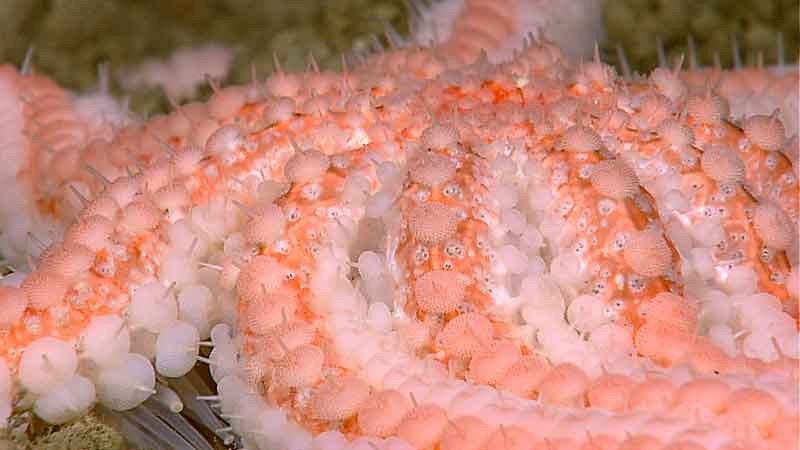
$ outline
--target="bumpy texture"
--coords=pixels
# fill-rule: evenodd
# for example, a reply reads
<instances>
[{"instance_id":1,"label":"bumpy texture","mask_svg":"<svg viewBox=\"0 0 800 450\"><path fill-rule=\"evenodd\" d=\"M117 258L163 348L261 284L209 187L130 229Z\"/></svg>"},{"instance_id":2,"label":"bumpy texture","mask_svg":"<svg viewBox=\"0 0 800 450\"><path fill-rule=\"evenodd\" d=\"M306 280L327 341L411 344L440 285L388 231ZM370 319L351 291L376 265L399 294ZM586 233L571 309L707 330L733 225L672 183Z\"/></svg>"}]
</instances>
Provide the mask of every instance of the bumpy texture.
<instances>
[{"instance_id":1,"label":"bumpy texture","mask_svg":"<svg viewBox=\"0 0 800 450\"><path fill-rule=\"evenodd\" d=\"M0 341L0 412L25 391L33 395L33 411L51 424L68 422L98 402L111 410L131 410L163 389L163 377L182 378L198 360L210 365L221 413L248 448L269 449L673 449L788 449L798 440L797 297L797 174L779 117L747 118L741 128L730 121L726 99L683 79L698 74L662 69L646 79L624 80L599 59L573 66L553 44L527 41L514 58L496 65L481 57L468 65L435 49L405 48L371 56L365 64L340 72L275 73L265 81L217 89L208 102L183 105L171 113L113 131L77 116L72 102L51 82L7 68L0 73L4 94L3 160L16 161L4 177L19 195L7 201L36 223L64 224L58 237L5 242L22 259L32 253L30 272L3 278ZM764 74L772 84L799 74ZM197 355L201 344L215 347L207 359ZM5 212L3 227L18 219Z\"/></svg>"}]
</instances>

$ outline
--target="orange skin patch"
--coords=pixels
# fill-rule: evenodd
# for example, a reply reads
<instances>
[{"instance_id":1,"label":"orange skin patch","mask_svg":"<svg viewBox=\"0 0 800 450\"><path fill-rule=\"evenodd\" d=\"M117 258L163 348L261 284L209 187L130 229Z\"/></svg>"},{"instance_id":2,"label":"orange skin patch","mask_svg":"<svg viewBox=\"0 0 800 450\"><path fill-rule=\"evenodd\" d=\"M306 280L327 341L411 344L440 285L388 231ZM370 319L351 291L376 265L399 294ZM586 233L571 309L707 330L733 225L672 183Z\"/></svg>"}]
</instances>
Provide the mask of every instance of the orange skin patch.
<instances>
[{"instance_id":1,"label":"orange skin patch","mask_svg":"<svg viewBox=\"0 0 800 450\"><path fill-rule=\"evenodd\" d=\"M683 149L680 153L668 148L658 139L639 144L640 155L653 159L645 164L663 163L678 171L674 175L680 177L681 183L680 189L690 202L690 210L684 214L675 214L687 229L706 217L713 216L719 218L725 233L726 239L721 248L717 247L714 252L715 262L722 266L732 263L739 264L754 269L758 276L758 290L768 292L785 302L789 300L789 295L782 281L788 274L790 269L785 252L777 251L774 256L767 261L762 260L762 244L753 227L752 218L753 211L758 202L750 193L752 178L750 173L746 174L745 186L739 183L722 185L709 177L701 168L700 160L703 152L693 147ZM737 135L743 137L742 133L728 124L725 128L729 136ZM772 156L789 165L788 171L793 170L785 156L776 154ZM696 161L689 167L681 161L688 155ZM757 161L743 160L747 169L751 173L751 163L758 165ZM754 148L749 153L754 159L756 154L766 153ZM705 142L705 138L699 137L699 142ZM719 142L715 140L706 142L709 144ZM746 156L741 152L736 152L741 156Z\"/></svg>"},{"instance_id":2,"label":"orange skin patch","mask_svg":"<svg viewBox=\"0 0 800 450\"><path fill-rule=\"evenodd\" d=\"M400 207L405 219L418 200L419 195L427 196L426 202L436 202L458 211L465 213L467 217L460 221L454 238L441 243L427 244L418 241L406 229L403 233L397 254L404 263L407 272L405 282L407 286L413 286L416 279L426 272L437 270L449 270L461 274L470 283L466 288L464 304L479 311L486 311L493 305L493 301L487 293L479 288L481 281L476 279L476 273L489 273L489 257L479 246L480 241L486 242L487 224L476 217L477 210L469 200L478 195L485 195L486 190L476 179L473 171L480 170L480 161L472 154L459 155L463 165L457 171L454 177L443 186L427 187L412 183L404 192L400 202ZM411 291L404 307L407 314L424 322L427 314L418 309ZM458 254L447 254L447 247L454 244L460 247ZM457 187L459 193L455 195L446 195L442 190ZM457 311L444 316L439 326L443 326L446 320L455 316Z\"/></svg>"},{"instance_id":3,"label":"orange skin patch","mask_svg":"<svg viewBox=\"0 0 800 450\"><path fill-rule=\"evenodd\" d=\"M745 136L742 130L730 122L726 122L711 133L703 133L695 130L696 140L700 143L708 145L713 144L722 144L735 151L745 164L746 172L746 184L760 200L770 199L776 202L789 216L796 224L798 220L800 192L792 165L786 156L780 152L771 152L751 144L744 145Z\"/></svg>"},{"instance_id":4,"label":"orange skin patch","mask_svg":"<svg viewBox=\"0 0 800 450\"><path fill-rule=\"evenodd\" d=\"M158 270L157 262L163 245L152 234L131 240L126 249L128 256L127 262L113 257L104 249L96 255L96 263L112 258L115 260L115 274L111 277L102 277L94 270L82 275L80 281L73 283L61 304L44 311L27 310L19 323L7 330L0 332L0 357L5 358L11 368L15 368L24 349L32 342L44 336L51 336L63 340L77 339L94 316L113 314L121 315L130 301L130 284L147 282Z\"/></svg>"},{"instance_id":5,"label":"orange skin patch","mask_svg":"<svg viewBox=\"0 0 800 450\"><path fill-rule=\"evenodd\" d=\"M637 274L623 259L624 238L651 225L660 224L653 199L642 189L636 199L626 198L617 200L603 196L596 191L587 177L581 174L581 170L604 159L596 152L577 152L549 150L531 154L551 175L550 181L555 198L556 212L566 220L566 225L576 230L576 237L570 248L564 250L573 252L578 256L581 266L591 277L591 285L604 286L596 292L608 305L619 299L624 300L624 307L620 312L620 324L639 326L636 308L644 299L650 298L661 292L680 289L674 282L666 277L647 278ZM673 248L673 267L677 270L679 258ZM616 281L620 276L624 283L621 287ZM630 280L637 280L633 285Z\"/></svg>"},{"instance_id":6,"label":"orange skin patch","mask_svg":"<svg viewBox=\"0 0 800 450\"><path fill-rule=\"evenodd\" d=\"M761 198L769 198L779 204L796 224L800 213L798 203L800 195L790 161L781 152L770 152L753 145L740 146L745 135L739 127L729 122L715 126L693 123L689 120L697 141L704 144L714 143L726 145L731 149L735 149L744 162L747 170L746 178L749 186ZM736 97L768 95L780 98L796 96L800 70L787 70L782 74L761 68L748 68L735 71L721 71L717 69L696 70L680 73L683 78L694 90L701 92L707 86L717 86L721 95L730 101Z\"/></svg>"},{"instance_id":7,"label":"orange skin patch","mask_svg":"<svg viewBox=\"0 0 800 450\"><path fill-rule=\"evenodd\" d=\"M261 247L258 253L274 257L283 267L295 274L292 278L283 285L297 292L300 305L292 318L287 316L287 320L313 324L323 322L323 318L312 311L313 294L308 286L309 276L316 266L316 248L322 248L327 239L326 227L333 211L341 216L348 215L358 220L364 212L345 206L340 194L349 171L359 171L369 176L373 172L363 150L356 150L348 154L349 165L346 171L331 166L319 179L306 183L295 183L288 192L275 202L287 213L287 224L283 238L287 241L289 250L286 254L269 247ZM301 398L303 394L298 389L276 388L266 382L261 388L269 402L286 409L290 417L316 434L326 430L329 423L315 418L310 408ZM337 356L324 329L318 329L311 343L322 348L327 353L323 369L329 376L338 377L350 374L350 370L341 367L337 361ZM283 180L283 166L292 152L283 152L272 161L269 179ZM253 355L258 351L260 338L247 330L243 330L246 337L245 355ZM341 431L351 436L357 436L357 426L353 417L340 424ZM319 197L309 199L303 189L313 184L318 185ZM247 161L243 161L232 171L239 174L251 171ZM320 121L306 116L303 120L308 130L312 130ZM240 314L247 308L242 299L239 305ZM377 182L371 176L373 187ZM263 155L259 150L254 157ZM315 386L325 381L321 379ZM309 392L310 388L302 391Z\"/></svg>"}]
</instances>

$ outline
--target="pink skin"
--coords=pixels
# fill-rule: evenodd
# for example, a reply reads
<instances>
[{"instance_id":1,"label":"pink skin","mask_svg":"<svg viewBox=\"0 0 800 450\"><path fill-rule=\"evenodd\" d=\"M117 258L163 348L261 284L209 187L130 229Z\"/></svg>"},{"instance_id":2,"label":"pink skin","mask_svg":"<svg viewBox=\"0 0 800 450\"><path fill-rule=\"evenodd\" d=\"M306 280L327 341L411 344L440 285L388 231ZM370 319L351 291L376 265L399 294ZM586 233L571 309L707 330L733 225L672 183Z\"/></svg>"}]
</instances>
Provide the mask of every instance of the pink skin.
<instances>
[{"instance_id":1,"label":"pink skin","mask_svg":"<svg viewBox=\"0 0 800 450\"><path fill-rule=\"evenodd\" d=\"M627 376L621 375L608 374L604 375L593 381L586 394L589 405L593 407L597 407L617 412L621 412L627 409L631 390L635 387L635 382Z\"/></svg>"},{"instance_id":2,"label":"pink skin","mask_svg":"<svg viewBox=\"0 0 800 450\"><path fill-rule=\"evenodd\" d=\"M745 173L745 168L744 163L735 152L725 147L719 146L715 147L711 147L704 151L701 160L701 165L703 169L710 177L719 182L725 183L740 182L744 179Z\"/></svg>"},{"instance_id":3,"label":"pink skin","mask_svg":"<svg viewBox=\"0 0 800 450\"><path fill-rule=\"evenodd\" d=\"M534 356L527 355L522 357L519 362L512 366L498 382L497 386L502 389L507 390L524 397L532 397L534 393L551 368L548 363L541 358Z\"/></svg>"},{"instance_id":4,"label":"pink skin","mask_svg":"<svg viewBox=\"0 0 800 450\"><path fill-rule=\"evenodd\" d=\"M398 391L394 390L386 390L374 393L358 414L358 421L360 429L367 435L381 437L393 436L403 419L412 408L412 404L407 397Z\"/></svg>"},{"instance_id":5,"label":"pink skin","mask_svg":"<svg viewBox=\"0 0 800 450\"><path fill-rule=\"evenodd\" d=\"M148 202L140 201L132 202L124 208L124 219L119 225L132 235L138 235L155 227L159 222L161 217L161 213L158 208Z\"/></svg>"},{"instance_id":6,"label":"pink skin","mask_svg":"<svg viewBox=\"0 0 800 450\"><path fill-rule=\"evenodd\" d=\"M266 335L252 335L253 342L269 355L271 359L277 359L282 358L285 353L286 348L292 349L298 346L310 344L314 340L315 331L312 326L304 322L298 321L288 320L270 329Z\"/></svg>"},{"instance_id":7,"label":"pink skin","mask_svg":"<svg viewBox=\"0 0 800 450\"><path fill-rule=\"evenodd\" d=\"M706 447L696 443L687 441L679 441L666 445L662 450L706 450Z\"/></svg>"},{"instance_id":8,"label":"pink skin","mask_svg":"<svg viewBox=\"0 0 800 450\"><path fill-rule=\"evenodd\" d=\"M447 413L441 408L434 405L420 405L412 409L401 422L398 427L397 436L409 443L418 450L427 450L432 448L440 439L448 424Z\"/></svg>"},{"instance_id":9,"label":"pink skin","mask_svg":"<svg viewBox=\"0 0 800 450\"><path fill-rule=\"evenodd\" d=\"M619 441L611 437L604 435L592 435L587 433L586 440L580 450L617 450L619 447Z\"/></svg>"},{"instance_id":10,"label":"pink skin","mask_svg":"<svg viewBox=\"0 0 800 450\"><path fill-rule=\"evenodd\" d=\"M219 120L229 117L238 112L247 101L245 90L240 87L234 87L216 91L209 100L208 104L209 114L213 117Z\"/></svg>"},{"instance_id":11,"label":"pink skin","mask_svg":"<svg viewBox=\"0 0 800 450\"><path fill-rule=\"evenodd\" d=\"M575 441L571 439L561 438L556 439L546 439L536 450L542 449L543 450L576 450L580 449L580 444Z\"/></svg>"},{"instance_id":12,"label":"pink skin","mask_svg":"<svg viewBox=\"0 0 800 450\"><path fill-rule=\"evenodd\" d=\"M641 108L638 114L634 115L634 121L638 124L640 128L653 128L669 117L671 106L669 99L660 94L654 93L644 97L642 100Z\"/></svg>"},{"instance_id":13,"label":"pink skin","mask_svg":"<svg viewBox=\"0 0 800 450\"><path fill-rule=\"evenodd\" d=\"M463 416L449 422L443 434L439 445L441 450L482 450L491 433L491 429L484 421L477 417L473 416Z\"/></svg>"},{"instance_id":14,"label":"pink skin","mask_svg":"<svg viewBox=\"0 0 800 450\"><path fill-rule=\"evenodd\" d=\"M719 450L745 450L749 448L748 446L749 444L745 442L729 442L731 443L726 443L726 444L719 448Z\"/></svg>"},{"instance_id":15,"label":"pink skin","mask_svg":"<svg viewBox=\"0 0 800 450\"><path fill-rule=\"evenodd\" d=\"M266 334L274 327L280 324L285 320L293 318L298 305L298 301L294 292L286 289L277 289L279 290L264 295L249 302L246 307L243 319L249 329L256 334Z\"/></svg>"},{"instance_id":16,"label":"pink skin","mask_svg":"<svg viewBox=\"0 0 800 450\"><path fill-rule=\"evenodd\" d=\"M743 125L744 131L747 138L754 144L766 150L771 151L779 150L783 145L785 141L785 128L778 118L776 114L772 116L754 116L747 119Z\"/></svg>"},{"instance_id":17,"label":"pink skin","mask_svg":"<svg viewBox=\"0 0 800 450\"><path fill-rule=\"evenodd\" d=\"M787 357L780 352L778 352L778 358L773 361L766 363L758 359L750 358L744 358L744 364L748 369L758 373L774 374L792 379L797 379L800 368L797 363L796 359Z\"/></svg>"},{"instance_id":18,"label":"pink skin","mask_svg":"<svg viewBox=\"0 0 800 450\"><path fill-rule=\"evenodd\" d=\"M66 280L61 275L49 273L42 271L35 271L28 275L20 287L26 295L28 299L28 304L30 308L38 310L45 310L60 303L66 293L68 284Z\"/></svg>"},{"instance_id":19,"label":"pink skin","mask_svg":"<svg viewBox=\"0 0 800 450\"><path fill-rule=\"evenodd\" d=\"M662 378L652 378L638 384L631 392L629 403L630 408L634 411L651 412L660 412L665 410L671 403L676 387L669 381Z\"/></svg>"},{"instance_id":20,"label":"pink skin","mask_svg":"<svg viewBox=\"0 0 800 450\"><path fill-rule=\"evenodd\" d=\"M778 418L770 430L771 436L770 442L777 448L781 445L786 445L790 446L796 444L800 438L800 426L798 425L800 422L796 412L793 414L786 414Z\"/></svg>"},{"instance_id":21,"label":"pink skin","mask_svg":"<svg viewBox=\"0 0 800 450\"><path fill-rule=\"evenodd\" d=\"M762 391L751 388L741 388L731 393L726 400L726 404L724 416L737 419L743 423L751 424L758 428L761 433L766 435L774 423L781 417L782 409L777 400L770 395Z\"/></svg>"},{"instance_id":22,"label":"pink skin","mask_svg":"<svg viewBox=\"0 0 800 450\"><path fill-rule=\"evenodd\" d=\"M72 245L82 245L95 252L102 250L107 244L113 228L113 223L108 219L102 216L97 215L79 219L76 224L65 232L64 239L65 246Z\"/></svg>"},{"instance_id":23,"label":"pink skin","mask_svg":"<svg viewBox=\"0 0 800 450\"><path fill-rule=\"evenodd\" d=\"M728 355L721 349L705 337L699 337L693 344L687 356L689 366L698 373L707 375L731 373L736 372L736 361Z\"/></svg>"},{"instance_id":24,"label":"pink skin","mask_svg":"<svg viewBox=\"0 0 800 450\"><path fill-rule=\"evenodd\" d=\"M236 288L238 295L248 302L252 301L256 301L278 288L283 282L283 278L280 274L282 268L275 259L268 256L257 256L250 261L243 269L238 278Z\"/></svg>"},{"instance_id":25,"label":"pink skin","mask_svg":"<svg viewBox=\"0 0 800 450\"><path fill-rule=\"evenodd\" d=\"M61 273L66 279L71 280L90 269L95 264L95 253L83 245L76 244L67 246L61 245L51 246L42 253L38 267L41 271L52 273Z\"/></svg>"},{"instance_id":26,"label":"pink skin","mask_svg":"<svg viewBox=\"0 0 800 450\"><path fill-rule=\"evenodd\" d=\"M480 384L494 384L504 376L521 358L520 352L518 347L515 343L507 342L495 342L485 354L480 354L476 355L470 360L469 371L467 376L473 383Z\"/></svg>"},{"instance_id":27,"label":"pink skin","mask_svg":"<svg viewBox=\"0 0 800 450\"><path fill-rule=\"evenodd\" d=\"M590 180L594 187L608 197L617 198L631 197L638 192L639 181L634 171L623 162L616 160L607 160L595 165L590 175Z\"/></svg>"},{"instance_id":28,"label":"pink skin","mask_svg":"<svg viewBox=\"0 0 800 450\"><path fill-rule=\"evenodd\" d=\"M693 336L686 332L671 326L669 321L658 321L647 323L638 330L635 339L637 348L641 354L663 365L668 366L678 365L685 357L686 351L690 347Z\"/></svg>"},{"instance_id":29,"label":"pink skin","mask_svg":"<svg viewBox=\"0 0 800 450\"><path fill-rule=\"evenodd\" d=\"M514 425L506 426L502 426L493 432L484 446L488 449L507 450L528 450L532 441L534 440L534 435L524 429Z\"/></svg>"},{"instance_id":30,"label":"pink skin","mask_svg":"<svg viewBox=\"0 0 800 450\"><path fill-rule=\"evenodd\" d=\"M297 153L288 160L284 168L284 173L287 180L294 182L304 182L309 181L317 177L326 171L330 164L326 156L320 152L315 150L304 150Z\"/></svg>"},{"instance_id":31,"label":"pink skin","mask_svg":"<svg viewBox=\"0 0 800 450\"><path fill-rule=\"evenodd\" d=\"M311 345L303 345L290 350L283 358L276 362L273 374L273 384L293 388L303 388L314 384L320 378L325 356L323 351L318 347Z\"/></svg>"},{"instance_id":32,"label":"pink skin","mask_svg":"<svg viewBox=\"0 0 800 450\"><path fill-rule=\"evenodd\" d=\"M460 220L453 210L442 204L430 202L414 207L409 214L409 229L412 235L418 240L423 243L430 244L438 244L452 237L456 232L457 227Z\"/></svg>"},{"instance_id":33,"label":"pink skin","mask_svg":"<svg viewBox=\"0 0 800 450\"><path fill-rule=\"evenodd\" d=\"M455 165L450 159L435 153L422 153L409 161L409 176L416 182L432 187L439 186L448 181L455 175L456 169ZM444 139L434 135L427 138L434 145L438 145L437 141ZM421 208L422 211L429 208Z\"/></svg>"},{"instance_id":34,"label":"pink skin","mask_svg":"<svg viewBox=\"0 0 800 450\"><path fill-rule=\"evenodd\" d=\"M28 304L28 298L26 294L22 289L10 287L0 287L0 327L7 327L13 324L20 319Z\"/></svg>"},{"instance_id":35,"label":"pink skin","mask_svg":"<svg viewBox=\"0 0 800 450\"><path fill-rule=\"evenodd\" d=\"M727 383L714 379L698 379L689 382L678 388L674 395L674 403L672 412L677 415L692 415L696 414L702 417L718 414L723 411L730 392L730 388Z\"/></svg>"},{"instance_id":36,"label":"pink skin","mask_svg":"<svg viewBox=\"0 0 800 450\"><path fill-rule=\"evenodd\" d=\"M768 247L786 250L792 245L796 245L796 236L793 235L795 231L791 220L779 206L766 202L761 204L757 207L753 218L756 231Z\"/></svg>"},{"instance_id":37,"label":"pink skin","mask_svg":"<svg viewBox=\"0 0 800 450\"><path fill-rule=\"evenodd\" d=\"M343 378L329 381L324 387L317 392L311 403L315 416L323 420L335 421L347 419L355 414L358 410L367 400L369 396L369 386L364 382L356 378Z\"/></svg>"},{"instance_id":38,"label":"pink skin","mask_svg":"<svg viewBox=\"0 0 800 450\"><path fill-rule=\"evenodd\" d=\"M426 325L418 321L413 321L403 327L398 331L404 343L410 351L415 351L421 348L429 342L430 338L430 330Z\"/></svg>"},{"instance_id":39,"label":"pink skin","mask_svg":"<svg viewBox=\"0 0 800 450\"><path fill-rule=\"evenodd\" d=\"M489 346L492 333L491 323L484 317L475 313L469 313L458 316L447 324L443 331L437 336L437 340L441 348L446 352L458 357L469 357L482 351Z\"/></svg>"},{"instance_id":40,"label":"pink skin","mask_svg":"<svg viewBox=\"0 0 800 450\"><path fill-rule=\"evenodd\" d=\"M254 244L270 245L282 234L286 221L282 211L276 205L266 205L254 214L253 218L244 231L244 237L249 243Z\"/></svg>"},{"instance_id":41,"label":"pink skin","mask_svg":"<svg viewBox=\"0 0 800 450\"><path fill-rule=\"evenodd\" d=\"M568 151L579 152L586 152L598 150L602 145L602 137L589 127L575 126L567 129L559 143L560 147Z\"/></svg>"},{"instance_id":42,"label":"pink skin","mask_svg":"<svg viewBox=\"0 0 800 450\"><path fill-rule=\"evenodd\" d=\"M571 363L566 363L555 366L548 375L544 378L539 386L539 390L542 400L547 403L566 406L582 406L584 402L583 396L588 387L589 381L588 377L581 369Z\"/></svg>"},{"instance_id":43,"label":"pink skin","mask_svg":"<svg viewBox=\"0 0 800 450\"><path fill-rule=\"evenodd\" d=\"M426 273L415 282L414 289L415 295L420 308L424 311L436 314L442 314L454 311L462 302L464 298L465 284L456 273L440 270Z\"/></svg>"},{"instance_id":44,"label":"pink skin","mask_svg":"<svg viewBox=\"0 0 800 450\"><path fill-rule=\"evenodd\" d=\"M632 436L623 441L620 445L618 450L660 450L663 445L659 440L651 436L643 435L638 436Z\"/></svg>"},{"instance_id":45,"label":"pink skin","mask_svg":"<svg viewBox=\"0 0 800 450\"><path fill-rule=\"evenodd\" d=\"M120 211L119 205L109 196L100 196L93 201L87 204L80 214L80 217L90 217L94 215L104 217L110 220L114 219Z\"/></svg>"}]
</instances>

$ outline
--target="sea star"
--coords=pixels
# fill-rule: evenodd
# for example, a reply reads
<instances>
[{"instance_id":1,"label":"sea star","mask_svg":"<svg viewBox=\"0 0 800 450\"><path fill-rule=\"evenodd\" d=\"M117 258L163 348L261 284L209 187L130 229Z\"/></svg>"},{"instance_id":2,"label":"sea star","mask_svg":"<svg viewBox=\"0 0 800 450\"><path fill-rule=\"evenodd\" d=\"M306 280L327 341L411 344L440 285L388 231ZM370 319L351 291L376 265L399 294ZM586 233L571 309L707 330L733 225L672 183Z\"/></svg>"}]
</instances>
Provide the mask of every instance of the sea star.
<instances>
[{"instance_id":1,"label":"sea star","mask_svg":"<svg viewBox=\"0 0 800 450\"><path fill-rule=\"evenodd\" d=\"M156 391L156 375L182 377L200 360L210 363L222 413L249 448L322 449L788 449L798 440L797 260L786 252L797 246L797 172L787 155L784 125L776 116L753 116L734 126L725 100L712 90L685 82L679 69L657 69L646 79L624 80L600 60L571 66L553 44L528 41L512 60L496 65L481 57L467 65L422 48L403 48L376 55L353 70L274 74L264 82L218 89L207 103L184 104L171 113L120 129L83 119L66 94L47 79L6 68L0 73L4 118L4 180L16 195L3 203L22 208L25 231L34 223L65 224L62 236L37 254L30 274L5 278L0 293L0 388L5 412L20 392L34 393L33 411L49 423L62 423L82 414L96 401L116 411L134 408ZM214 348L208 359L197 356L202 340L210 337ZM764 76L771 86L798 73Z\"/></svg>"}]
</instances>

